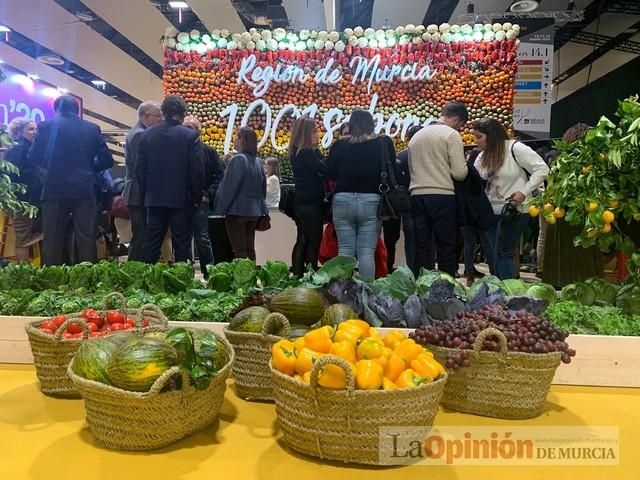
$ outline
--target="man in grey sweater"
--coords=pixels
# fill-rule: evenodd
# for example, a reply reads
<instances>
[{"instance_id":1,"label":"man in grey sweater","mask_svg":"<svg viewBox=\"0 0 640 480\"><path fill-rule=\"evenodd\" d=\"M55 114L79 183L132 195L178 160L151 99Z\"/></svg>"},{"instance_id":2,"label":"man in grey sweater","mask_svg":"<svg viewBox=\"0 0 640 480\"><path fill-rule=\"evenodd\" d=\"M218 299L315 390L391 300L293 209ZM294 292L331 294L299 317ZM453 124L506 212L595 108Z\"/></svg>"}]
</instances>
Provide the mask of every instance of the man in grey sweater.
<instances>
[{"instance_id":1,"label":"man in grey sweater","mask_svg":"<svg viewBox=\"0 0 640 480\"><path fill-rule=\"evenodd\" d=\"M414 269L417 274L422 266L430 270L436 268L429 254L430 244L435 236L437 261L439 270L454 276L457 270L456 247L456 206L454 180L461 181L466 178L468 170L464 155L463 141L459 133L468 120L468 113L465 106L458 102L449 102L442 111L440 119L433 122L414 135L409 144L409 165L411 181L410 187L415 240L415 258Z\"/></svg>"}]
</instances>

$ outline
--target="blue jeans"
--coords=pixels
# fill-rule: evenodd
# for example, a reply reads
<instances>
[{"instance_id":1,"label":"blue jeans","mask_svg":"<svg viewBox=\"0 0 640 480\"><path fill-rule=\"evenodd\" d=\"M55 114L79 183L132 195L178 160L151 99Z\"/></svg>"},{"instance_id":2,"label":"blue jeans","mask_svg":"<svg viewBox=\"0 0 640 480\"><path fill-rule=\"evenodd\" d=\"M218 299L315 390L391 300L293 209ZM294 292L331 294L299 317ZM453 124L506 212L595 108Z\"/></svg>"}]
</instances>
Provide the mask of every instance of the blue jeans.
<instances>
[{"instance_id":1,"label":"blue jeans","mask_svg":"<svg viewBox=\"0 0 640 480\"><path fill-rule=\"evenodd\" d=\"M194 240L199 259L201 271L205 279L208 278L207 265L214 265L214 259L211 242L209 236L208 219L209 205L206 203L202 203L196 212L194 222Z\"/></svg>"},{"instance_id":2,"label":"blue jeans","mask_svg":"<svg viewBox=\"0 0 640 480\"><path fill-rule=\"evenodd\" d=\"M520 214L516 219L509 222L504 222L499 215L494 215L494 223L487 232L492 249L492 253L488 258L489 265L494 265L495 273L501 280L517 278L513 257L516 246L529 220L527 215Z\"/></svg>"},{"instance_id":3,"label":"blue jeans","mask_svg":"<svg viewBox=\"0 0 640 480\"><path fill-rule=\"evenodd\" d=\"M377 216L377 212L380 199L380 194L346 193L336 193L333 199L332 210L334 225L338 240L339 256L354 256L358 258L360 275L366 279L375 279L375 252L381 231L382 223Z\"/></svg>"},{"instance_id":4,"label":"blue jeans","mask_svg":"<svg viewBox=\"0 0 640 480\"><path fill-rule=\"evenodd\" d=\"M488 261L491 273L494 274L493 258L492 249L492 245L487 236L487 232L481 232L470 226L466 225L463 227L464 247L464 258L465 274L473 273L475 269L475 251L479 236L484 253Z\"/></svg>"}]
</instances>

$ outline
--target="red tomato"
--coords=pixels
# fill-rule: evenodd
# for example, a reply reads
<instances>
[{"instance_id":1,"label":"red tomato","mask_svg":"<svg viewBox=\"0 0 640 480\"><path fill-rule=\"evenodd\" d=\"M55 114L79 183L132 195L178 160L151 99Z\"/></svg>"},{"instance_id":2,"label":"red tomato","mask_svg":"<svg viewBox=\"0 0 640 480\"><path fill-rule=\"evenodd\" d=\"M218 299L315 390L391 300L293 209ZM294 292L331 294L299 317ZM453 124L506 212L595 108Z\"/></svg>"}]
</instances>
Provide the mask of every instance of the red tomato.
<instances>
[{"instance_id":1,"label":"red tomato","mask_svg":"<svg viewBox=\"0 0 640 480\"><path fill-rule=\"evenodd\" d=\"M72 323L68 325L67 331L72 334L82 334L82 330L83 332L81 325L78 323Z\"/></svg>"},{"instance_id":2,"label":"red tomato","mask_svg":"<svg viewBox=\"0 0 640 480\"><path fill-rule=\"evenodd\" d=\"M78 338L83 338L83 334L81 333L75 333L77 334L72 334L71 338L77 339Z\"/></svg>"},{"instance_id":3,"label":"red tomato","mask_svg":"<svg viewBox=\"0 0 640 480\"><path fill-rule=\"evenodd\" d=\"M90 333L89 334L89 338L101 337L105 335L107 333L103 331L95 331Z\"/></svg>"},{"instance_id":4,"label":"red tomato","mask_svg":"<svg viewBox=\"0 0 640 480\"><path fill-rule=\"evenodd\" d=\"M147 318L144 318L143 321L143 327L145 327L149 326L150 322Z\"/></svg>"},{"instance_id":5,"label":"red tomato","mask_svg":"<svg viewBox=\"0 0 640 480\"><path fill-rule=\"evenodd\" d=\"M121 312L117 311L108 311L106 317L107 322L109 325L113 325L117 323L124 323L125 319L123 314Z\"/></svg>"},{"instance_id":6,"label":"red tomato","mask_svg":"<svg viewBox=\"0 0 640 480\"><path fill-rule=\"evenodd\" d=\"M130 318L129 317L125 323L126 326L128 326L128 328L134 328L136 325L134 320Z\"/></svg>"},{"instance_id":7,"label":"red tomato","mask_svg":"<svg viewBox=\"0 0 640 480\"><path fill-rule=\"evenodd\" d=\"M126 329L126 325L123 323L116 323L112 325L111 324L110 329L113 331L118 331Z\"/></svg>"},{"instance_id":8,"label":"red tomato","mask_svg":"<svg viewBox=\"0 0 640 480\"><path fill-rule=\"evenodd\" d=\"M54 323L56 328L60 327L66 320L66 317L63 315L59 315L55 317L53 317L51 321Z\"/></svg>"},{"instance_id":9,"label":"red tomato","mask_svg":"<svg viewBox=\"0 0 640 480\"><path fill-rule=\"evenodd\" d=\"M53 335L55 333L54 330L41 327L40 326L40 330L45 333Z\"/></svg>"},{"instance_id":10,"label":"red tomato","mask_svg":"<svg viewBox=\"0 0 640 480\"><path fill-rule=\"evenodd\" d=\"M87 319L94 318L101 315L99 313L94 309L85 309L82 313L83 318Z\"/></svg>"},{"instance_id":11,"label":"red tomato","mask_svg":"<svg viewBox=\"0 0 640 480\"><path fill-rule=\"evenodd\" d=\"M123 325L122 331L123 330L130 330L135 327L133 327L133 326L127 323L126 323L124 324Z\"/></svg>"},{"instance_id":12,"label":"red tomato","mask_svg":"<svg viewBox=\"0 0 640 480\"><path fill-rule=\"evenodd\" d=\"M73 334L69 333L66 329L62 335L63 340L64 339L68 339L73 338Z\"/></svg>"},{"instance_id":13,"label":"red tomato","mask_svg":"<svg viewBox=\"0 0 640 480\"><path fill-rule=\"evenodd\" d=\"M93 333L98 331L98 326L96 323L92 322L87 322L87 326L89 330L90 333Z\"/></svg>"},{"instance_id":14,"label":"red tomato","mask_svg":"<svg viewBox=\"0 0 640 480\"><path fill-rule=\"evenodd\" d=\"M55 331L57 327L55 323L51 320L46 320L48 321L44 321L40 326L40 329L43 330L50 330Z\"/></svg>"}]
</instances>

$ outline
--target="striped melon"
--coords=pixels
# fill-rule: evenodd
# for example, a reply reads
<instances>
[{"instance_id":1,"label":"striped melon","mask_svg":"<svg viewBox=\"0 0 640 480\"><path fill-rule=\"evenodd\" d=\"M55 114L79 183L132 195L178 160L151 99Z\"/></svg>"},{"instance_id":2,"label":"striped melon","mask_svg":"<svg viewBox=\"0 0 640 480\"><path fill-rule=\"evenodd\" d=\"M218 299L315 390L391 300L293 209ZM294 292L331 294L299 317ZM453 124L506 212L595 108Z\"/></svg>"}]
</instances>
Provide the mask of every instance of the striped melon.
<instances>
[{"instance_id":1,"label":"striped melon","mask_svg":"<svg viewBox=\"0 0 640 480\"><path fill-rule=\"evenodd\" d=\"M326 303L322 295L313 289L300 287L285 290L274 296L270 303L271 311L280 313L286 316L291 324L312 325L321 319L326 309Z\"/></svg>"}]
</instances>

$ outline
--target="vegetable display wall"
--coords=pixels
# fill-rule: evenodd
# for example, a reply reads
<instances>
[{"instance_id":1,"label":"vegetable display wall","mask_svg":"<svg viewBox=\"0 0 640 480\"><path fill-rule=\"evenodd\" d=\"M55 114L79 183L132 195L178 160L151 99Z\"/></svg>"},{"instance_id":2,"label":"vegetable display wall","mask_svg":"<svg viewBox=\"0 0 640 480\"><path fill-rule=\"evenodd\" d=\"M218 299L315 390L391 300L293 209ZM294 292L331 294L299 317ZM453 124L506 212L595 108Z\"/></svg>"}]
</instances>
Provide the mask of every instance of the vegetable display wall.
<instances>
[{"instance_id":1,"label":"vegetable display wall","mask_svg":"<svg viewBox=\"0 0 640 480\"><path fill-rule=\"evenodd\" d=\"M470 110L470 121L486 116L496 118L511 127L515 76L517 67L518 25L497 24L408 26L385 30L354 28L342 32L266 30L231 34L226 30L203 33L195 30L189 33L166 32L165 38L165 68L163 78L165 94L180 94L188 101L190 112L204 122L203 140L221 152L228 153L232 147L233 129L247 124L257 131L260 141L260 155L285 157L293 118L306 113L317 119L322 149L328 148L336 137L340 126L355 108L364 108L372 112L376 121L376 131L392 136L398 148L406 146L406 132L411 125L424 123L438 115L442 107L450 100L463 101ZM473 139L469 123L463 131L463 139L470 144Z\"/></svg>"}]
</instances>

